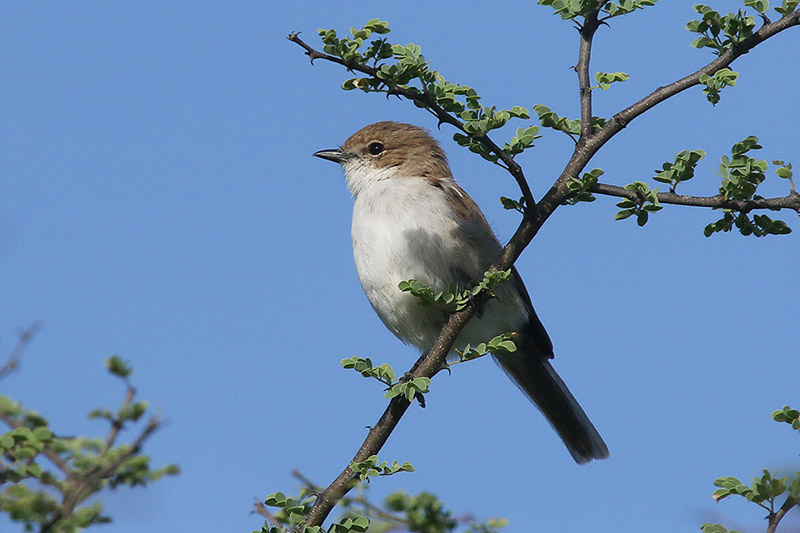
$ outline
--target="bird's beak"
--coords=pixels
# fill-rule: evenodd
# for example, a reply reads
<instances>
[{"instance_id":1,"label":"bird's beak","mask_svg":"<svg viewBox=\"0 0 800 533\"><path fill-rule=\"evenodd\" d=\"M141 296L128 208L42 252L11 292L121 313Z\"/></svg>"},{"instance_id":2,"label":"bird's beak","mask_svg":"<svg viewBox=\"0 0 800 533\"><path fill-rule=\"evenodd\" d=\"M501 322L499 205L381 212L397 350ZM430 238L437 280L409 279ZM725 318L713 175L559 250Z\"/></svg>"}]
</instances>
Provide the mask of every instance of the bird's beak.
<instances>
[{"instance_id":1,"label":"bird's beak","mask_svg":"<svg viewBox=\"0 0 800 533\"><path fill-rule=\"evenodd\" d=\"M314 153L313 156L328 160L342 164L352 156L341 149L326 149Z\"/></svg>"}]
</instances>

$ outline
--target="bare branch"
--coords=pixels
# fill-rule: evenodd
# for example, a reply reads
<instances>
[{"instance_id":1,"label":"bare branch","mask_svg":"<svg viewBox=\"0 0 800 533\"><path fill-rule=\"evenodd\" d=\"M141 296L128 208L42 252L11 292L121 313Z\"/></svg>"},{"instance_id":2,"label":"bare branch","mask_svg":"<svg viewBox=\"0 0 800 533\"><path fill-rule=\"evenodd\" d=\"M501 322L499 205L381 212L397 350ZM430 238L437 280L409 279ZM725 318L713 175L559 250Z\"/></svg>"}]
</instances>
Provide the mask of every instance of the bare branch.
<instances>
[{"instance_id":1,"label":"bare branch","mask_svg":"<svg viewBox=\"0 0 800 533\"><path fill-rule=\"evenodd\" d=\"M20 359L28 344L41 328L41 323L37 321L19 334L18 340L7 361L0 369L0 380L18 368Z\"/></svg>"},{"instance_id":2,"label":"bare branch","mask_svg":"<svg viewBox=\"0 0 800 533\"><path fill-rule=\"evenodd\" d=\"M730 209L734 211L745 213L758 209L768 209L772 210L789 209L800 213L800 194L792 190L787 196L775 198L761 198L750 200L740 200L726 199L720 195L710 196L692 196L682 195L670 192L661 192L657 194L659 203L710 208ZM628 190L618 186L598 183L591 188L591 192L604 195L629 199L635 201L640 200L636 192Z\"/></svg>"},{"instance_id":3,"label":"bare branch","mask_svg":"<svg viewBox=\"0 0 800 533\"><path fill-rule=\"evenodd\" d=\"M589 69L592 43L594 35L600 24L598 20L599 7L586 16L584 24L579 29L581 38L579 52L579 60L575 68L578 75L580 95L581 115L581 138L587 138L593 133L592 114L592 90L590 84L590 78Z\"/></svg>"},{"instance_id":4,"label":"bare branch","mask_svg":"<svg viewBox=\"0 0 800 533\"><path fill-rule=\"evenodd\" d=\"M105 456L113 446L120 432L124 426L124 422L119 418L114 418L111 422L111 428L106 438L103 449L100 454L101 456ZM132 387L126 377L126 395L122 405L121 405L120 410L127 408L132 402L135 397L136 389Z\"/></svg>"}]
</instances>

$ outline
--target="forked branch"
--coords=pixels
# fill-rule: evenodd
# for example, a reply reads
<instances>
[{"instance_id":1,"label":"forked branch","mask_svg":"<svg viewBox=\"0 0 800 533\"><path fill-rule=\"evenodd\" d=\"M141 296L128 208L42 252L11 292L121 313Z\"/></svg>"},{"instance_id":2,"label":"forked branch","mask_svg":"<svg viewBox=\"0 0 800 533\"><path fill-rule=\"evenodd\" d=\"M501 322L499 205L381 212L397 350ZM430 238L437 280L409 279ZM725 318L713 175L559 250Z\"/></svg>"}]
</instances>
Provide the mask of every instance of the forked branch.
<instances>
[{"instance_id":1,"label":"forked branch","mask_svg":"<svg viewBox=\"0 0 800 533\"><path fill-rule=\"evenodd\" d=\"M527 203L522 222L491 268L502 270L510 268L547 219L570 194L567 184L579 175L599 149L634 119L665 100L699 83L702 75L711 74L730 65L735 59L781 31L800 23L800 12L793 13L773 22L765 23L755 34L732 47L698 71L657 89L644 98L621 111L596 131L592 131L591 96L588 86L589 61L594 33L598 26L597 11L588 15L582 30L582 38L577 67L581 92L581 137L567 165L542 200L535 204L522 169L517 162L487 136L473 137L496 155L516 180ZM408 374L408 378L431 377L444 367L446 359L459 332L472 317L481 301L476 301L461 311L451 314L433 347L417 361ZM373 426L353 459L358 462L378 453L411 403L399 396L392 399L378 422ZM731 208L742 210L779 207L797 209L798 195L793 192L785 198L770 200L770 205L764 204L765 200L740 202L713 197L690 197L669 193L659 193L659 199L665 203ZM317 498L305 521L298 527L321 525L336 504L355 484L357 477L349 465ZM387 92L417 102L436 116L440 123L447 123L465 133L463 122L439 106L431 95L423 91L413 91L397 86L390 86ZM315 50L292 32L288 39L303 48L312 61L320 59L341 65L376 79L377 69L365 65L346 62L340 58ZM636 193L611 185L597 184L592 192L629 198Z\"/></svg>"}]
</instances>

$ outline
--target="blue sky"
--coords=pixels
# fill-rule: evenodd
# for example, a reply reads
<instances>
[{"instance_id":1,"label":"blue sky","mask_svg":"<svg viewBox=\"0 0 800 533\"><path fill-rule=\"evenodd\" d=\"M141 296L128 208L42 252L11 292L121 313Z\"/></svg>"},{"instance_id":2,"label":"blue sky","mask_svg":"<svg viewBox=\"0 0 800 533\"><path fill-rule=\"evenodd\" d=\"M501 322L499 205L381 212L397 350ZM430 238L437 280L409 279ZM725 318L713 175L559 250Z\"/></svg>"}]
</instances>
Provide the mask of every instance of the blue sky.
<instances>
[{"instance_id":1,"label":"blue sky","mask_svg":"<svg viewBox=\"0 0 800 533\"><path fill-rule=\"evenodd\" d=\"M169 422L146 446L155 464L178 462L183 473L142 490L120 490L102 498L114 521L105 531L248 531L260 527L251 502L274 491L296 490L292 468L325 485L344 467L386 405L379 386L339 367L339 359L357 354L405 370L418 356L384 329L360 290L352 260L349 230L351 204L340 169L310 154L337 145L366 123L389 119L425 125L443 142L456 178L478 202L503 241L512 234L519 217L502 209L497 197L518 195L512 178L449 141L453 132L407 102L338 89L348 73L322 61L313 66L285 36L293 30L315 45L317 27L344 30L377 16L390 22L394 42L415 42L447 79L476 87L486 103L501 106L545 104L563 115L577 116L576 31L530 1L455 8L449 3L242 3L8 3L0 7L0 302L0 351L9 353L18 330L39 319L44 327L25 354L21 371L2 382L2 391L46 415L59 433L104 434L105 426L84 416L97 405L116 406L124 392L106 373L101 362L114 353L133 362L138 391ZM557 367L612 450L610 460L577 467L545 421L488 358L435 378L426 409L411 408L380 457L412 462L418 471L372 482L374 498L399 489L435 492L459 514L509 517L508 531L695 531L708 520L749 532L765 530L761 512L750 504L712 501L713 479L728 474L748 480L765 468L793 471L799 467L797 435L768 419L783 404L800 405L797 337L800 247L797 215L783 214L796 233L786 237L746 238L731 233L705 238L701 229L717 214L695 208L665 208L642 230L631 220L614 222L615 200L600 197L596 203L558 209L517 264L555 344ZM799 162L796 52L800 30L791 29L736 62L741 77L715 108L694 88L630 123L589 165L605 169L605 181L619 185L647 178L679 150L703 148L709 153L685 194L714 195L719 157L747 135L758 135L765 147L760 157ZM659 6L615 22L597 34L592 71L625 71L632 79L596 95L595 114L606 116L711 60L711 53L688 47L693 37L682 27L693 15L689 2L661 2ZM541 197L564 166L572 141L549 133L520 158L536 195ZM772 176L763 187L765 195L784 195L788 184Z\"/></svg>"}]
</instances>

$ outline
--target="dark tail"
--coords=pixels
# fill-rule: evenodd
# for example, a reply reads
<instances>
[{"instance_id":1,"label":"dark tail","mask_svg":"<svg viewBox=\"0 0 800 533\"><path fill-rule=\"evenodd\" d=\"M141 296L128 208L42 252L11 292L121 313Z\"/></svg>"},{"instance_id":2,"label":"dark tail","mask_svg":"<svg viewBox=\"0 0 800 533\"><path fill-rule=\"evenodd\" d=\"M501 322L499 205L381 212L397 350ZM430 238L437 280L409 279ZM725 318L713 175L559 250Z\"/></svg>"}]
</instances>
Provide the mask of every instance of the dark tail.
<instances>
[{"instance_id":1,"label":"dark tail","mask_svg":"<svg viewBox=\"0 0 800 533\"><path fill-rule=\"evenodd\" d=\"M512 354L503 355L496 358L503 369L545 416L562 440L577 463L583 464L595 459L606 459L609 455L608 448L602 438L563 381L547 359L522 352L516 352Z\"/></svg>"}]
</instances>

